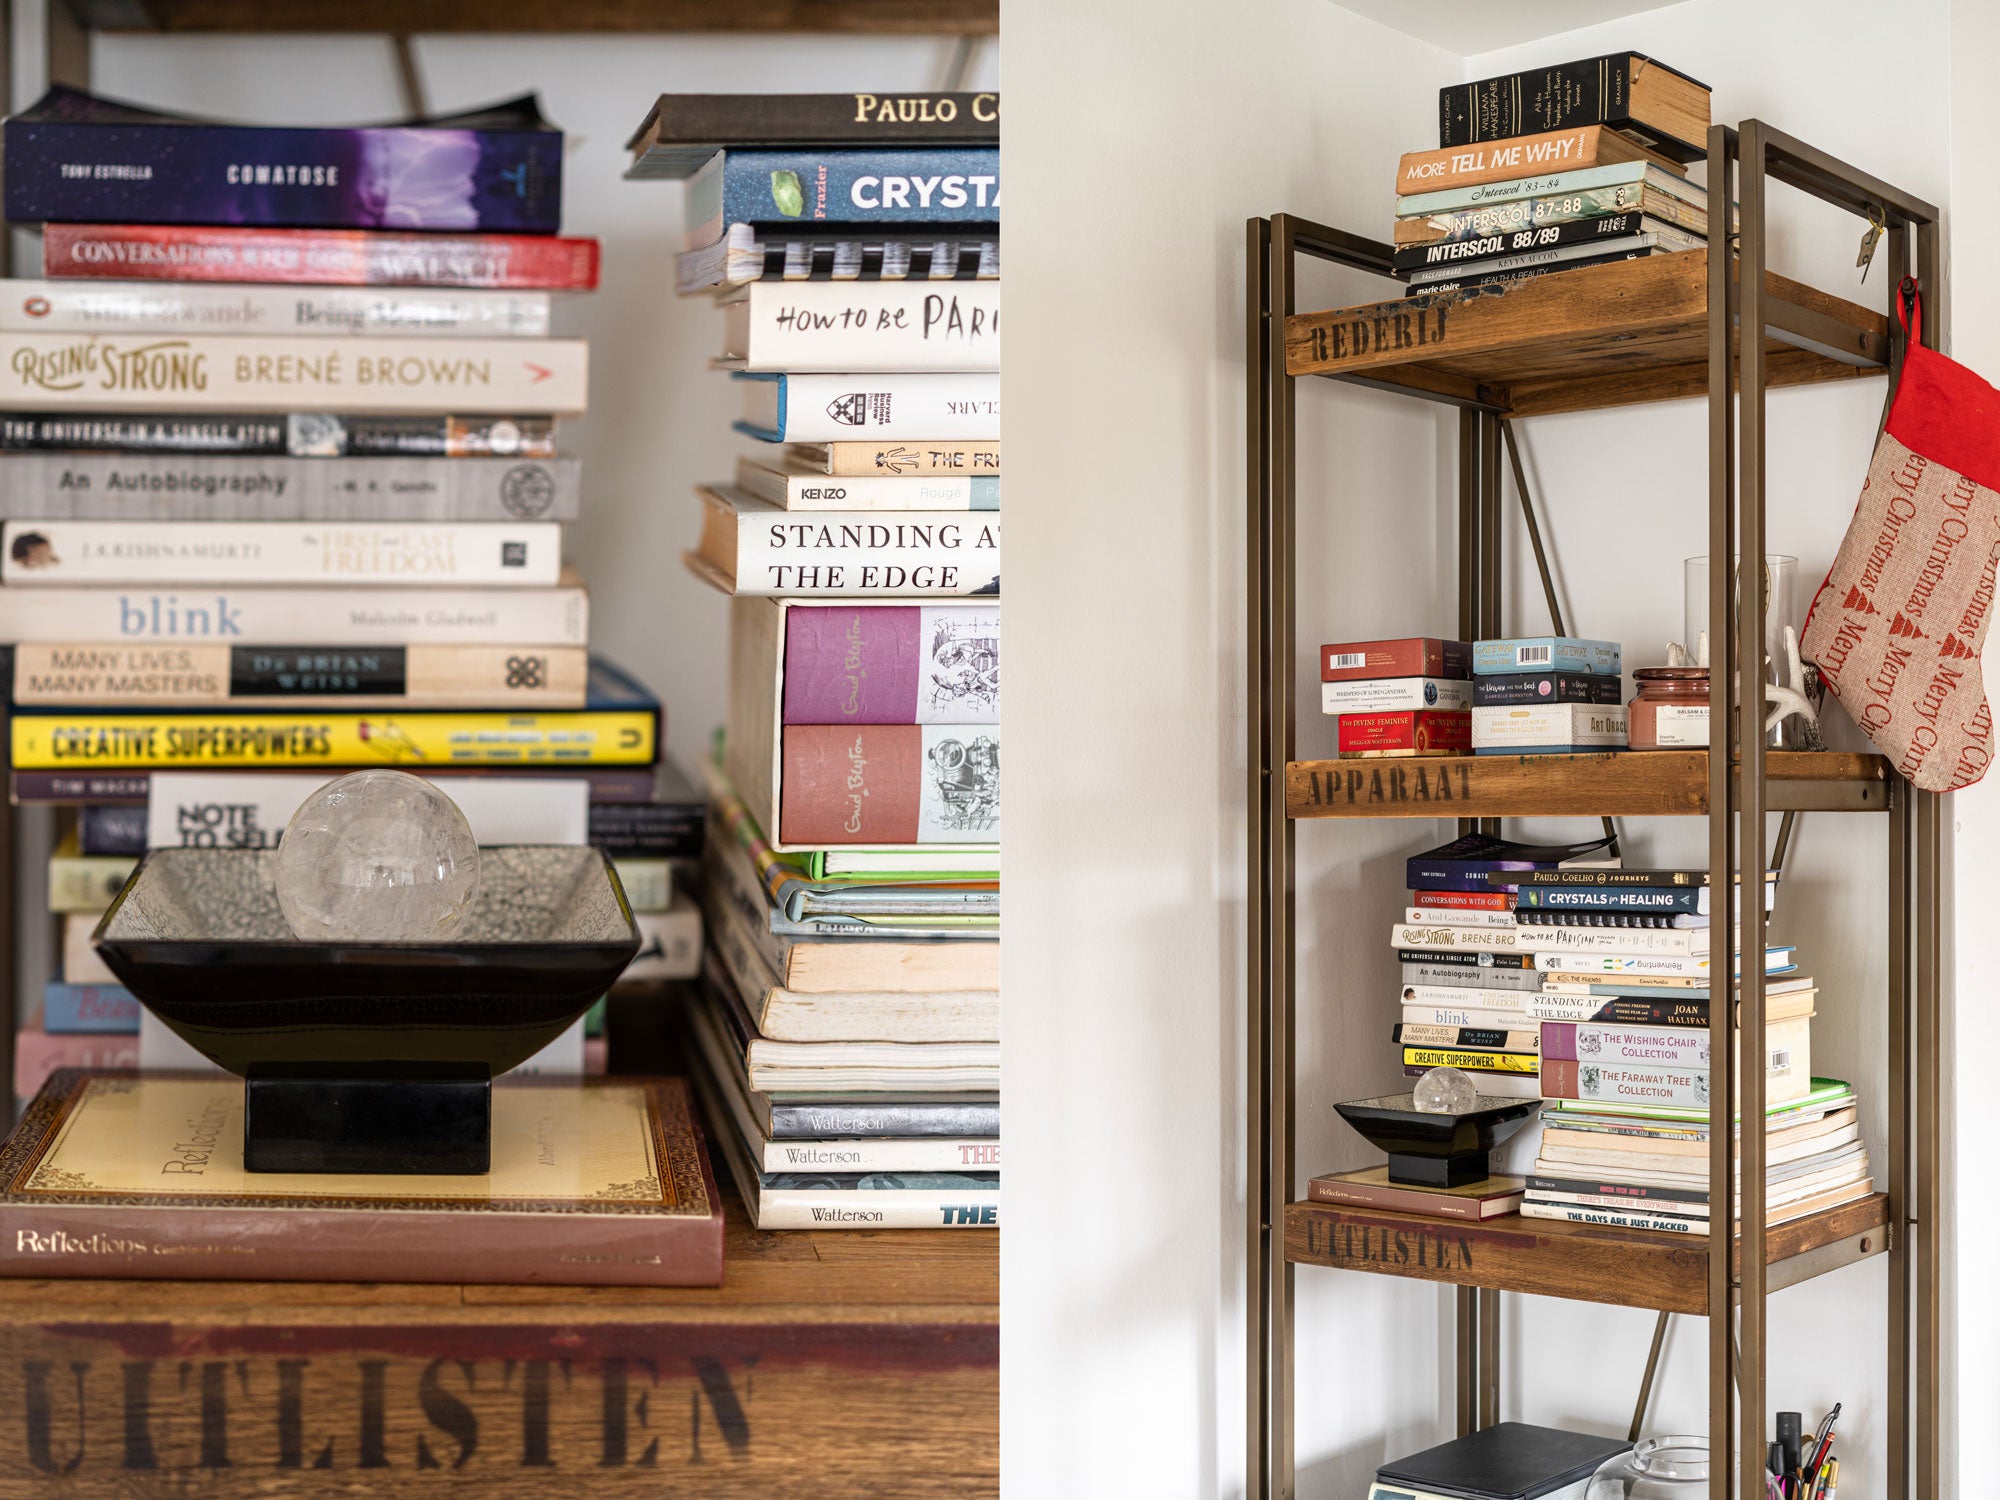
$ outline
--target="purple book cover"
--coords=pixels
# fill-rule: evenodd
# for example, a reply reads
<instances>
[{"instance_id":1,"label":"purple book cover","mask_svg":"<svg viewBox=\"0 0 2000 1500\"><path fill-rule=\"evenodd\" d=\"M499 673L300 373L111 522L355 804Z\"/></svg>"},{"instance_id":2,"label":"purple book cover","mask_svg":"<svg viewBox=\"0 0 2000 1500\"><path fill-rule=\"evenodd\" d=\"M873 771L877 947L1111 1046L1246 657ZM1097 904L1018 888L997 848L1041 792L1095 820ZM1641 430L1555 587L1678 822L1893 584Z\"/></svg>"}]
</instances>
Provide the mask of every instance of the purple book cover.
<instances>
[{"instance_id":1,"label":"purple book cover","mask_svg":"<svg viewBox=\"0 0 2000 1500\"><path fill-rule=\"evenodd\" d=\"M338 128L241 126L159 112L56 87L30 109L7 120L4 129L5 208L8 221L553 233L558 231L563 135L543 119L532 95L477 111L392 125Z\"/></svg>"},{"instance_id":2,"label":"purple book cover","mask_svg":"<svg viewBox=\"0 0 2000 1500\"><path fill-rule=\"evenodd\" d=\"M991 724L999 722L999 611L996 605L889 606L885 605L793 606L787 610L784 653L783 723L790 724Z\"/></svg>"}]
</instances>

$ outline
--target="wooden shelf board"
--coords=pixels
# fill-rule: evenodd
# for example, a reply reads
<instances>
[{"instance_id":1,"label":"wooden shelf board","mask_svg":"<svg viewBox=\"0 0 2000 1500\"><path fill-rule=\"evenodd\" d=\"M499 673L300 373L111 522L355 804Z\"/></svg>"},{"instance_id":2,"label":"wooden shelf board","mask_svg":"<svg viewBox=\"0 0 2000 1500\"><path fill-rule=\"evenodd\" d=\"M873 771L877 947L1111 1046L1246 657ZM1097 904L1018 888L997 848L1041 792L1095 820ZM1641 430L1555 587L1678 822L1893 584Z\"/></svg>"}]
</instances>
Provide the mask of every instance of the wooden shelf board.
<instances>
[{"instance_id":1,"label":"wooden shelf board","mask_svg":"<svg viewBox=\"0 0 2000 1500\"><path fill-rule=\"evenodd\" d=\"M1292 316L1285 321L1286 369L1291 376L1324 375L1490 406L1519 415L1592 409L1701 394L1707 386L1707 250L1700 249L1543 275L1515 282ZM1888 357L1888 325L1885 316L1767 271L1767 378L1774 387L1882 374Z\"/></svg>"},{"instance_id":2,"label":"wooden shelf board","mask_svg":"<svg viewBox=\"0 0 2000 1500\"><path fill-rule=\"evenodd\" d=\"M1437 818L1564 816L1705 816L1708 811L1708 753L1704 751L1629 751L1571 755L1474 756L1398 759L1344 759L1289 762L1286 769L1286 810L1292 818L1360 817ZM1888 762L1873 754L1772 751L1766 755L1767 804L1773 811L1886 811L1888 803Z\"/></svg>"},{"instance_id":3,"label":"wooden shelf board","mask_svg":"<svg viewBox=\"0 0 2000 1500\"><path fill-rule=\"evenodd\" d=\"M1708 1312L1709 1239L1705 1236L1590 1226L1510 1215L1477 1223L1311 1202L1293 1202L1284 1211L1285 1256L1291 1262L1696 1315ZM1768 1228L1768 1285L1777 1289L1883 1252L1887 1247L1888 1197L1880 1194ZM1740 1242L1733 1263L1740 1269Z\"/></svg>"},{"instance_id":4,"label":"wooden shelf board","mask_svg":"<svg viewBox=\"0 0 2000 1500\"><path fill-rule=\"evenodd\" d=\"M0 1402L54 1413L45 1434L17 1421L0 1430L0 1496L27 1495L53 1471L78 1491L136 1496L394 1493L419 1486L454 1495L545 1500L552 1476L588 1474L591 1494L685 1493L730 1500L808 1493L834 1500L917 1500L949 1473L955 1494L998 1495L998 1240L991 1231L756 1232L726 1186L727 1258L722 1288L617 1288L65 1279L0 1281Z\"/></svg>"},{"instance_id":5,"label":"wooden shelf board","mask_svg":"<svg viewBox=\"0 0 2000 1500\"><path fill-rule=\"evenodd\" d=\"M109 31L326 34L589 33L759 32L992 35L998 32L998 0L571 0L559 5L536 0L428 0L420 5L398 0L65 0L68 9L87 28Z\"/></svg>"}]
</instances>

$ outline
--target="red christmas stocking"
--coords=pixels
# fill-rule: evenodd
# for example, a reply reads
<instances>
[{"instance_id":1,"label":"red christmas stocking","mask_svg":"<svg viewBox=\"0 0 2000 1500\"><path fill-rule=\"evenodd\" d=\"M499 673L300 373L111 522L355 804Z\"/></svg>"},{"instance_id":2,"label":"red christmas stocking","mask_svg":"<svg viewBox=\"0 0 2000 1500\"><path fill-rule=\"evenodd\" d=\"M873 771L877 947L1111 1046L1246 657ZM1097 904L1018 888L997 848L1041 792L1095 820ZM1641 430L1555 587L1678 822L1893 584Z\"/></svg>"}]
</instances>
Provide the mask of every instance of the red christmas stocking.
<instances>
[{"instance_id":1,"label":"red christmas stocking","mask_svg":"<svg viewBox=\"0 0 2000 1500\"><path fill-rule=\"evenodd\" d=\"M1980 780L1991 757L1993 724L1979 659L1995 594L1996 553L2000 551L2000 392L1962 365L1920 345L1921 305L1914 280L1904 279L1897 300L1898 317L1909 335L1898 388L1845 539L1807 617L1801 647L1848 713L1904 776L1921 790L1943 792Z\"/></svg>"}]
</instances>

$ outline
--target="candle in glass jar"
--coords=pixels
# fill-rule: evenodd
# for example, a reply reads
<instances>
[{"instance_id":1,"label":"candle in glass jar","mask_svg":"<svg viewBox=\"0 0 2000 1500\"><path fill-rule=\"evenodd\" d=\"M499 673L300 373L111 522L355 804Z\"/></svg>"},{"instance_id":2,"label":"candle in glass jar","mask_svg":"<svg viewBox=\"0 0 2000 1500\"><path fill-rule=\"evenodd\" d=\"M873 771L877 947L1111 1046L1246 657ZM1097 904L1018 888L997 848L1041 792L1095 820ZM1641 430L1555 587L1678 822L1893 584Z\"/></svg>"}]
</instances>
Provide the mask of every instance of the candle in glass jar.
<instances>
[{"instance_id":1,"label":"candle in glass jar","mask_svg":"<svg viewBox=\"0 0 2000 1500\"><path fill-rule=\"evenodd\" d=\"M1709 709L1710 669L1703 667L1657 667L1634 670L1633 675L1638 690L1628 706L1628 748L1633 750L1705 748L1709 745Z\"/></svg>"}]
</instances>

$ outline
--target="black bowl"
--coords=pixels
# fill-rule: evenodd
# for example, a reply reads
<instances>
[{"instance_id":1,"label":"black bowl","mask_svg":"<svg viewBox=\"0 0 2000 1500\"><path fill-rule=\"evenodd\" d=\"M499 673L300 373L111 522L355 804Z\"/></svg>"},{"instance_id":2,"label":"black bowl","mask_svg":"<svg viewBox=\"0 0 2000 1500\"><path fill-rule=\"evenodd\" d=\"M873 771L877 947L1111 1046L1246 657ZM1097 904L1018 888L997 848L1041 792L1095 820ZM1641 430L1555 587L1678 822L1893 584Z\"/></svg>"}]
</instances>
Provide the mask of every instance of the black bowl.
<instances>
[{"instance_id":1,"label":"black bowl","mask_svg":"<svg viewBox=\"0 0 2000 1500\"><path fill-rule=\"evenodd\" d=\"M641 937L609 859L591 847L491 846L481 850L481 887L456 941L408 943L307 942L293 936L275 897L275 851L192 849L155 850L143 859L94 932L96 947L113 973L175 1033L232 1074L247 1075L253 1067L407 1064L497 1075L521 1063L560 1034L605 991L638 951Z\"/></svg>"},{"instance_id":2,"label":"black bowl","mask_svg":"<svg viewBox=\"0 0 2000 1500\"><path fill-rule=\"evenodd\" d=\"M1540 1100L1479 1096L1474 1109L1456 1115L1415 1110L1411 1093L1338 1103L1335 1107L1342 1118L1374 1145L1388 1154L1390 1182L1416 1186L1454 1187L1489 1177L1488 1152L1511 1134L1540 1107Z\"/></svg>"}]
</instances>

